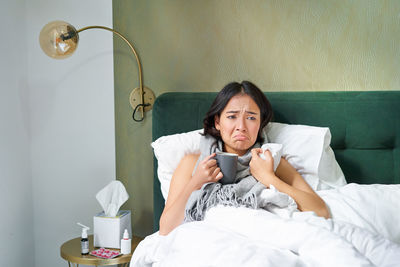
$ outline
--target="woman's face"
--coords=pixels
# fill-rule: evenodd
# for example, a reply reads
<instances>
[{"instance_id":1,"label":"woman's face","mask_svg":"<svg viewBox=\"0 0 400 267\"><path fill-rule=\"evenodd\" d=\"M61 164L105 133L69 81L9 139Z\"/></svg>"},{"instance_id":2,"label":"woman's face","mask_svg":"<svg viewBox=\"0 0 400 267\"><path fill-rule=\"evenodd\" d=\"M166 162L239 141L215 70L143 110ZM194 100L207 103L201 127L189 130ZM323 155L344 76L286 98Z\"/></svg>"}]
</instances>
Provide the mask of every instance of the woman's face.
<instances>
[{"instance_id":1,"label":"woman's face","mask_svg":"<svg viewBox=\"0 0 400 267\"><path fill-rule=\"evenodd\" d=\"M231 153L235 153L240 156L244 155L251 146L253 146L257 139L261 121L259 108L255 102L249 95L244 94L240 94L233 97L228 103L222 112L219 118L217 115L215 118L215 128L219 131L225 146L225 151Z\"/></svg>"}]
</instances>

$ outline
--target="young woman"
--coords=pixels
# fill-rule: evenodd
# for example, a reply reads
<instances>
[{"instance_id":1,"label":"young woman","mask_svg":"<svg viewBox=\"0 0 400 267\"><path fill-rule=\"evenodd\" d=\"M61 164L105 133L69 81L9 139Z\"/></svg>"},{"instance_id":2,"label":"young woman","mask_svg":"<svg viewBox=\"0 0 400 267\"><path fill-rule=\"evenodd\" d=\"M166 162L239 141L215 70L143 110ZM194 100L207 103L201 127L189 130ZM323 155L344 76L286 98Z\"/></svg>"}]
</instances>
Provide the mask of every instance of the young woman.
<instances>
[{"instance_id":1,"label":"young woman","mask_svg":"<svg viewBox=\"0 0 400 267\"><path fill-rule=\"evenodd\" d=\"M220 91L206 115L204 122L204 135L209 135L223 142L223 151L243 156L251 149L251 159L249 165L251 175L268 188L271 184L281 192L286 193L294 199L300 211L313 211L319 216L329 218L330 214L324 202L313 190L296 170L282 157L275 173L273 169L273 159L269 151L264 151L265 160L260 157L261 149L252 147L257 143L262 143L263 139L261 134L262 130L272 118L272 109L270 103L260 89L250 82L244 80L241 84L234 82L227 85ZM160 235L166 235L176 227L183 222L185 214L185 206L192 192L201 188L205 183L218 182L223 176L212 153L196 164L201 154L194 154L186 155L180 162L173 175L166 204L160 219Z\"/></svg>"}]
</instances>

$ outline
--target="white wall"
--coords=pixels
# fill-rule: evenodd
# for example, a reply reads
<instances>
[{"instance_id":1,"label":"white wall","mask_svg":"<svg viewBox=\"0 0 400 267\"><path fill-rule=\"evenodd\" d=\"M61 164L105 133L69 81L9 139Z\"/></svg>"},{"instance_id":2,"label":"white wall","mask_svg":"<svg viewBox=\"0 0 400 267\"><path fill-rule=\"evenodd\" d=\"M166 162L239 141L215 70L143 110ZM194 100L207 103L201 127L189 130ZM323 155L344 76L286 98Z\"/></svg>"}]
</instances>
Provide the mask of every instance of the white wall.
<instances>
[{"instance_id":1,"label":"white wall","mask_svg":"<svg viewBox=\"0 0 400 267\"><path fill-rule=\"evenodd\" d=\"M90 25L100 25L112 27L112 1L106 0L65 1L41 0L26 1L26 36L22 40L28 43L28 76L30 116L32 183L35 256L35 266L46 267L67 266L66 262L61 259L59 250L62 243L69 239L80 236L80 227L76 225L78 221L93 228L93 215L102 209L95 199L95 194L110 181L115 179L115 149L113 59L112 33L102 30L90 30L80 33L80 42L77 50L70 58L63 60L55 60L48 57L41 51L38 40L39 32L44 25L53 20L66 20L78 29Z\"/></svg>"},{"instance_id":2,"label":"white wall","mask_svg":"<svg viewBox=\"0 0 400 267\"><path fill-rule=\"evenodd\" d=\"M27 93L27 50L28 46L25 41L26 28L25 23L25 0L17 0L15 1L0 1L0 8L0 53L1 57L0 64L0 190L1 215L0 226L0 266L20 267L31 266L34 256L33 249L32 187L30 169L29 120L29 102ZM27 252L25 256L21 257L21 251Z\"/></svg>"}]
</instances>

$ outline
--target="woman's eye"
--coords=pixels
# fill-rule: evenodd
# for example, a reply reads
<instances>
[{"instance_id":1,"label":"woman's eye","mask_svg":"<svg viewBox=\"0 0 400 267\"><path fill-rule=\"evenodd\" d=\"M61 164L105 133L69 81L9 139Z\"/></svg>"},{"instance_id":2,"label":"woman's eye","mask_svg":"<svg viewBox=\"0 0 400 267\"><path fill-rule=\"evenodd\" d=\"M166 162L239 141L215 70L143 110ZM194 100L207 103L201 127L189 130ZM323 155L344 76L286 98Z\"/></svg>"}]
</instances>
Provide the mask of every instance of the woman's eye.
<instances>
[{"instance_id":1,"label":"woman's eye","mask_svg":"<svg viewBox=\"0 0 400 267\"><path fill-rule=\"evenodd\" d=\"M252 116L248 117L249 120L256 120L256 118Z\"/></svg>"},{"instance_id":2,"label":"woman's eye","mask_svg":"<svg viewBox=\"0 0 400 267\"><path fill-rule=\"evenodd\" d=\"M230 115L226 117L229 119L233 119L237 117L234 115Z\"/></svg>"}]
</instances>

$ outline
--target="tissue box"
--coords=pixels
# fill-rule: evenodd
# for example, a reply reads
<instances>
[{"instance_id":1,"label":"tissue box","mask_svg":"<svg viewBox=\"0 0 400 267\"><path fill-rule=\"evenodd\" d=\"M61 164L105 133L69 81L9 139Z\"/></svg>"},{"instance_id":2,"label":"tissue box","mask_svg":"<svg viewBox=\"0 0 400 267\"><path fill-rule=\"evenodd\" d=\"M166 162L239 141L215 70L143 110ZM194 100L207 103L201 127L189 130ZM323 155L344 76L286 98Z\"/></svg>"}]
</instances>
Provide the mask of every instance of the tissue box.
<instances>
[{"instance_id":1,"label":"tissue box","mask_svg":"<svg viewBox=\"0 0 400 267\"><path fill-rule=\"evenodd\" d=\"M132 237L131 222L131 211L127 210L119 210L116 217L107 217L104 212L100 212L94 216L94 221L93 225L94 233L94 246L97 247L116 248L120 249L121 240L123 237L124 230L128 228L129 236Z\"/></svg>"}]
</instances>

